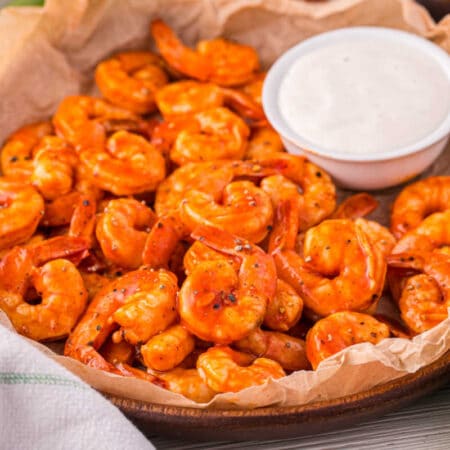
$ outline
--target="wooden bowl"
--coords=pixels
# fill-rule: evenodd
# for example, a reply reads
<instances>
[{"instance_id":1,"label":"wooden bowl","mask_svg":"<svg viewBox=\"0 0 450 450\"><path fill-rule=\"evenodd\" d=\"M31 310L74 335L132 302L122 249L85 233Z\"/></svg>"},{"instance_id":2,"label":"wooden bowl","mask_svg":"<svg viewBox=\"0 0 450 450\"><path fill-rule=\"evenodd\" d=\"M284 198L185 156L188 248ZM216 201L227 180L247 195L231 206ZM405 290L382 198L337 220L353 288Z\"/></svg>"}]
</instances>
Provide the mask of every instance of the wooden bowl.
<instances>
[{"instance_id":1,"label":"wooden bowl","mask_svg":"<svg viewBox=\"0 0 450 450\"><path fill-rule=\"evenodd\" d=\"M161 434L172 438L189 439L201 441L228 440L261 440L286 438L329 431L335 429L340 429L354 425L359 422L385 414L408 404L446 384L450 378L450 351L438 360L414 373L354 395L347 396L334 400L316 402L302 406L288 407L268 407L249 410L240 410L200 409L160 405L106 395L112 403L116 405L146 434Z\"/></svg>"}]
</instances>

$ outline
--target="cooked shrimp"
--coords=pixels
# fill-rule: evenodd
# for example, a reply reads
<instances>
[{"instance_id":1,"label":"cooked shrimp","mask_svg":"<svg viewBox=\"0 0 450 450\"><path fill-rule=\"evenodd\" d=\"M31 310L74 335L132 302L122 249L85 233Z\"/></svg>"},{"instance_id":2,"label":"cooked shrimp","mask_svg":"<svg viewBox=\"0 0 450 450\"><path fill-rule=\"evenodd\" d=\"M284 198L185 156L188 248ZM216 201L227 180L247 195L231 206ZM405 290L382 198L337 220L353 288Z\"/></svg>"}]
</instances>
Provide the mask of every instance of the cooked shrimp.
<instances>
[{"instance_id":1,"label":"cooked shrimp","mask_svg":"<svg viewBox=\"0 0 450 450\"><path fill-rule=\"evenodd\" d=\"M335 209L336 199L335 186L327 173L312 163L301 157L284 153L280 153L256 161L264 167L272 167L278 174L264 179L261 183L261 188L271 196L275 209L282 199L295 198L299 203L299 231L304 231L330 216Z\"/></svg>"},{"instance_id":2,"label":"cooked shrimp","mask_svg":"<svg viewBox=\"0 0 450 450\"><path fill-rule=\"evenodd\" d=\"M262 91L265 78L267 74L266 72L260 72L256 73L250 81L239 87L241 91L252 98L258 105L262 105Z\"/></svg>"},{"instance_id":3,"label":"cooked shrimp","mask_svg":"<svg viewBox=\"0 0 450 450\"><path fill-rule=\"evenodd\" d=\"M233 266L236 271L238 271L240 266L240 261L236 258L232 256L223 254L215 250L204 244L200 241L195 241L189 248L184 256L183 264L187 275L191 274L196 267L200 264L206 261L223 261L227 262Z\"/></svg>"},{"instance_id":4,"label":"cooked shrimp","mask_svg":"<svg viewBox=\"0 0 450 450\"><path fill-rule=\"evenodd\" d=\"M191 230L203 224L214 226L240 236L252 242L257 243L263 240L266 236L273 220L273 211L271 199L264 191L249 181L236 181L227 185L220 196L204 192L196 191L189 192L181 204L180 217L184 224Z\"/></svg>"},{"instance_id":5,"label":"cooked shrimp","mask_svg":"<svg viewBox=\"0 0 450 450\"><path fill-rule=\"evenodd\" d=\"M178 290L176 276L170 272L163 269L156 271L144 269L153 273L153 278L152 283L147 283L145 288L127 297L124 305L119 307L113 314L112 319L119 324L121 328L113 335L113 339L116 343L123 339L132 344L142 343L147 341L156 334L163 331L175 321L177 317L176 308L176 298Z\"/></svg>"},{"instance_id":6,"label":"cooked shrimp","mask_svg":"<svg viewBox=\"0 0 450 450\"><path fill-rule=\"evenodd\" d=\"M57 133L65 139L78 150L85 149L102 149L106 141L106 130L103 123L118 120L138 120L138 117L129 111L110 104L100 99L87 96L68 96L60 104L53 118L53 123Z\"/></svg>"},{"instance_id":7,"label":"cooked shrimp","mask_svg":"<svg viewBox=\"0 0 450 450\"><path fill-rule=\"evenodd\" d=\"M109 201L104 211L100 216L97 222L96 229L96 235L99 243L106 258L115 264L124 268L135 269L139 267L142 263L142 255L148 233L156 220L156 217L152 210L144 204L132 198L122 198Z\"/></svg>"},{"instance_id":8,"label":"cooked shrimp","mask_svg":"<svg viewBox=\"0 0 450 450\"><path fill-rule=\"evenodd\" d=\"M74 169L77 164L78 159L73 149L61 138L54 136L45 136L35 148L35 155L33 161L33 171L30 179L33 186L35 186L46 200L52 200L68 193L72 190L74 179Z\"/></svg>"},{"instance_id":9,"label":"cooked shrimp","mask_svg":"<svg viewBox=\"0 0 450 450\"><path fill-rule=\"evenodd\" d=\"M116 195L130 195L148 191L154 191L165 176L165 162L163 157L157 149L141 136L124 131L118 131L108 139L106 149L91 149L80 152L80 159L88 171L91 180L95 185Z\"/></svg>"},{"instance_id":10,"label":"cooked shrimp","mask_svg":"<svg viewBox=\"0 0 450 450\"><path fill-rule=\"evenodd\" d=\"M6 254L0 263L0 308L6 313L18 332L35 340L47 340L58 339L67 335L75 325L85 307L87 299L87 292L80 274L74 265L70 261L63 259L56 259L85 249L83 242L72 238L56 239L40 242L28 247L15 247ZM34 289L32 296L28 296L30 288ZM37 300L41 301L37 304L33 304Z\"/></svg>"},{"instance_id":11,"label":"cooked shrimp","mask_svg":"<svg viewBox=\"0 0 450 450\"><path fill-rule=\"evenodd\" d=\"M450 257L445 254L433 252L429 253L420 251L420 253L401 253L389 256L388 261L388 266L420 272L408 278L403 287L399 301L399 306L402 318L408 327L415 333L420 333L430 329L448 317L447 310L450 306Z\"/></svg>"},{"instance_id":12,"label":"cooked shrimp","mask_svg":"<svg viewBox=\"0 0 450 450\"><path fill-rule=\"evenodd\" d=\"M199 41L195 51L184 45L170 28L162 20L154 20L151 25L151 33L162 56L170 67L187 76L202 81L211 81L223 86L231 86L243 84L250 80L259 67L259 62L257 54L253 48L221 39Z\"/></svg>"},{"instance_id":13,"label":"cooked shrimp","mask_svg":"<svg viewBox=\"0 0 450 450\"><path fill-rule=\"evenodd\" d=\"M233 180L234 174L233 169L229 163L216 161L217 162L191 163L177 169L160 184L157 190L154 207L158 216L169 215L177 211L187 192L194 189L199 191L206 192L221 193L226 186Z\"/></svg>"},{"instance_id":14,"label":"cooked shrimp","mask_svg":"<svg viewBox=\"0 0 450 450\"><path fill-rule=\"evenodd\" d=\"M247 118L256 120L264 118L264 114L261 105L257 104L251 97L240 91L228 88L222 88L212 83L202 83L191 80L184 80L170 84L158 90L156 94L156 100L159 110L166 119L169 119L196 113L223 106L226 106L236 111L240 115Z\"/></svg>"},{"instance_id":15,"label":"cooked shrimp","mask_svg":"<svg viewBox=\"0 0 450 450\"><path fill-rule=\"evenodd\" d=\"M256 160L272 156L275 153L284 152L284 146L278 133L267 125L266 127L260 127L253 130L245 152L244 159L254 159Z\"/></svg>"},{"instance_id":16,"label":"cooked shrimp","mask_svg":"<svg viewBox=\"0 0 450 450\"><path fill-rule=\"evenodd\" d=\"M125 364L117 364L116 369L122 376L135 377L150 382L172 392L180 394L198 403L205 403L210 401L216 393L207 386L200 377L196 369L190 369L178 368L165 372L148 373Z\"/></svg>"},{"instance_id":17,"label":"cooked shrimp","mask_svg":"<svg viewBox=\"0 0 450 450\"><path fill-rule=\"evenodd\" d=\"M375 344L390 336L390 332L388 326L369 315L355 312L345 311L335 313L318 321L309 331L306 338L306 352L313 369L317 369L319 363L325 359L349 346L359 343L367 342Z\"/></svg>"},{"instance_id":18,"label":"cooked shrimp","mask_svg":"<svg viewBox=\"0 0 450 450\"><path fill-rule=\"evenodd\" d=\"M211 83L201 83L191 80L182 80L168 85L158 90L155 96L157 105L161 113L166 119L193 114L218 107L223 106L224 102L224 94L220 87Z\"/></svg>"},{"instance_id":19,"label":"cooked shrimp","mask_svg":"<svg viewBox=\"0 0 450 450\"><path fill-rule=\"evenodd\" d=\"M415 229L430 213L441 212L450 209L450 176L437 176L418 181L405 187L395 200L392 210L391 219L391 230L394 235L399 238L409 231Z\"/></svg>"},{"instance_id":20,"label":"cooked shrimp","mask_svg":"<svg viewBox=\"0 0 450 450\"><path fill-rule=\"evenodd\" d=\"M246 337L234 343L234 345L238 350L251 353L256 356L270 359L279 363L283 369L292 371L299 370L305 370L310 368L309 362L306 356L305 345L305 341L289 335L282 333L258 329L253 331Z\"/></svg>"},{"instance_id":21,"label":"cooked shrimp","mask_svg":"<svg viewBox=\"0 0 450 450\"><path fill-rule=\"evenodd\" d=\"M217 392L236 392L249 387L264 384L270 379L276 379L284 377L285 373L281 366L276 362L270 359L264 358L256 358L250 365L244 366L246 358L243 354L235 351L228 347L212 347L198 357L197 368L200 376L211 389Z\"/></svg>"},{"instance_id":22,"label":"cooked shrimp","mask_svg":"<svg viewBox=\"0 0 450 450\"><path fill-rule=\"evenodd\" d=\"M386 258L392 251L396 244L396 240L389 230L389 229L383 226L377 222L361 218L357 218L355 221L364 231L372 245L380 251L382 255Z\"/></svg>"},{"instance_id":23,"label":"cooked shrimp","mask_svg":"<svg viewBox=\"0 0 450 450\"><path fill-rule=\"evenodd\" d=\"M366 216L376 209L378 207L379 203L373 196L367 193L359 193L346 198L336 209L330 217L334 219L354 219Z\"/></svg>"},{"instance_id":24,"label":"cooked shrimp","mask_svg":"<svg viewBox=\"0 0 450 450\"><path fill-rule=\"evenodd\" d=\"M176 368L167 372L158 373L158 378L164 382L164 387L171 391L182 395L198 403L205 403L210 401L214 397L215 393L202 379L196 369L190 369Z\"/></svg>"},{"instance_id":25,"label":"cooked shrimp","mask_svg":"<svg viewBox=\"0 0 450 450\"><path fill-rule=\"evenodd\" d=\"M303 311L303 300L290 285L278 278L275 296L268 304L267 310L264 319L264 325L272 330L279 331L286 331L293 327L300 319Z\"/></svg>"},{"instance_id":26,"label":"cooked shrimp","mask_svg":"<svg viewBox=\"0 0 450 450\"><path fill-rule=\"evenodd\" d=\"M414 252L420 251L421 252L442 251L441 249L450 246L450 209L443 212L431 214L420 223L417 227L403 235L392 251L393 253Z\"/></svg>"},{"instance_id":27,"label":"cooked shrimp","mask_svg":"<svg viewBox=\"0 0 450 450\"><path fill-rule=\"evenodd\" d=\"M113 365L122 364L130 364L133 362L135 355L135 346L130 344L125 341L122 341L118 343L114 343L110 338L105 343L100 349L100 353L106 361Z\"/></svg>"},{"instance_id":28,"label":"cooked shrimp","mask_svg":"<svg viewBox=\"0 0 450 450\"><path fill-rule=\"evenodd\" d=\"M182 129L177 136L173 145L170 151L170 157L172 161L179 165L183 165L189 162L211 161L225 159L242 159L245 151L249 134L249 129L243 120L238 116L226 108L220 107L197 113L192 118L192 123L188 129Z\"/></svg>"},{"instance_id":29,"label":"cooked shrimp","mask_svg":"<svg viewBox=\"0 0 450 450\"><path fill-rule=\"evenodd\" d=\"M188 233L184 225L174 216L170 215L161 217L154 224L147 236L142 253L142 262L147 266L154 268L167 268L171 259L180 243L181 239Z\"/></svg>"},{"instance_id":30,"label":"cooked shrimp","mask_svg":"<svg viewBox=\"0 0 450 450\"><path fill-rule=\"evenodd\" d=\"M92 247L94 236L94 232L96 221L96 200L83 194L78 201L72 216L68 233L69 236L78 237L84 237L89 244L89 247Z\"/></svg>"},{"instance_id":31,"label":"cooked shrimp","mask_svg":"<svg viewBox=\"0 0 450 450\"><path fill-rule=\"evenodd\" d=\"M45 210L40 224L45 227L57 227L67 225L70 223L75 209L84 195L76 191L72 191L45 204Z\"/></svg>"},{"instance_id":32,"label":"cooked shrimp","mask_svg":"<svg viewBox=\"0 0 450 450\"><path fill-rule=\"evenodd\" d=\"M148 52L130 52L120 53L109 59L102 62L97 66L95 74L96 83L104 97L112 103L121 107L140 114L145 114L155 111L155 94L158 89L167 84L168 78L162 67L161 59L155 54Z\"/></svg>"},{"instance_id":33,"label":"cooked shrimp","mask_svg":"<svg viewBox=\"0 0 450 450\"><path fill-rule=\"evenodd\" d=\"M111 281L110 279L103 275L101 275L95 272L88 272L80 269L80 275L82 276L85 287L88 293L88 301L92 300L99 291Z\"/></svg>"},{"instance_id":34,"label":"cooked shrimp","mask_svg":"<svg viewBox=\"0 0 450 450\"><path fill-rule=\"evenodd\" d=\"M145 366L151 369L161 371L167 371L173 369L181 363L194 349L195 345L195 341L193 337L185 328L180 325L175 325L150 338L148 342L141 346L140 350Z\"/></svg>"},{"instance_id":35,"label":"cooked shrimp","mask_svg":"<svg viewBox=\"0 0 450 450\"><path fill-rule=\"evenodd\" d=\"M25 242L33 235L44 213L44 202L40 194L31 186L27 184L10 180L0 176L0 250L9 247Z\"/></svg>"},{"instance_id":36,"label":"cooked shrimp","mask_svg":"<svg viewBox=\"0 0 450 450\"><path fill-rule=\"evenodd\" d=\"M180 291L178 299L178 310L182 320L182 324L192 333L204 340L219 343L229 343L243 338L262 323L268 303L274 296L276 287L276 272L272 257L266 254L258 247L238 237L221 230L207 226L197 228L192 234L192 237L220 252L241 259L241 266L237 274L233 266L224 261L207 261L197 266L184 282Z\"/></svg>"},{"instance_id":37,"label":"cooked shrimp","mask_svg":"<svg viewBox=\"0 0 450 450\"><path fill-rule=\"evenodd\" d=\"M3 174L12 177L25 181L29 179L33 171L33 164L32 160L34 155L34 150L44 136L53 135L53 128L50 122L40 122L22 127L10 136L3 147L0 152L1 156L1 167Z\"/></svg>"},{"instance_id":38,"label":"cooked shrimp","mask_svg":"<svg viewBox=\"0 0 450 450\"><path fill-rule=\"evenodd\" d=\"M386 271L385 256L377 246L372 245L370 238L364 231L364 226L356 221L340 219L332 219L323 222L307 231L303 250L303 257L292 250L278 250L273 253L277 265L279 276L291 285L303 297L306 307L320 316L325 316L342 310L365 311L370 310L375 307L383 289Z\"/></svg>"},{"instance_id":39,"label":"cooked shrimp","mask_svg":"<svg viewBox=\"0 0 450 450\"><path fill-rule=\"evenodd\" d=\"M156 271L144 269L130 272L112 281L99 291L88 307L86 311L66 342L64 354L74 358L89 366L108 371L115 369L97 352L107 339L122 323L125 327L118 336L143 336L142 342L146 341L151 337L150 326L157 332L165 328L158 327L158 323L162 323L164 318L159 317L158 301L160 297L165 310L167 303L173 302L174 307L176 291L176 278L167 271ZM131 296L134 302L128 303L128 307L119 312L118 310L126 305ZM112 316L118 311L116 318L123 322L119 325ZM154 323L148 322L149 317ZM115 339L116 343L122 339ZM139 294L139 299L135 297ZM140 317L139 312L143 313Z\"/></svg>"}]
</instances>

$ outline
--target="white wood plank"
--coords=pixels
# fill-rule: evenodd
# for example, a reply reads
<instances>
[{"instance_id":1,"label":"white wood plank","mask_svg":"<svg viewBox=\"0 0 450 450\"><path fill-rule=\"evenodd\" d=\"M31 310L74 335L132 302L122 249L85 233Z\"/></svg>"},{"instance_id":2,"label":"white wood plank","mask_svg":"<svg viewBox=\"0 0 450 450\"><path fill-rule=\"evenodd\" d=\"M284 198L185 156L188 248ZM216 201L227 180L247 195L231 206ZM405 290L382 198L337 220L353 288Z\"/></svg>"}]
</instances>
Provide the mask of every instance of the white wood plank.
<instances>
[{"instance_id":1,"label":"white wood plank","mask_svg":"<svg viewBox=\"0 0 450 450\"><path fill-rule=\"evenodd\" d=\"M246 450L289 450L294 449L323 450L330 449L337 450L342 449L349 450L353 449L376 450L388 448L397 450L450 450L450 384L444 388L430 395L407 408L390 414L373 421L367 422L345 430L292 439L258 442L254 441L233 443L221 442L214 443L210 442L199 443L173 440L158 436L150 437L152 442L158 450L197 450L201 449L218 450L229 450L233 449Z\"/></svg>"}]
</instances>

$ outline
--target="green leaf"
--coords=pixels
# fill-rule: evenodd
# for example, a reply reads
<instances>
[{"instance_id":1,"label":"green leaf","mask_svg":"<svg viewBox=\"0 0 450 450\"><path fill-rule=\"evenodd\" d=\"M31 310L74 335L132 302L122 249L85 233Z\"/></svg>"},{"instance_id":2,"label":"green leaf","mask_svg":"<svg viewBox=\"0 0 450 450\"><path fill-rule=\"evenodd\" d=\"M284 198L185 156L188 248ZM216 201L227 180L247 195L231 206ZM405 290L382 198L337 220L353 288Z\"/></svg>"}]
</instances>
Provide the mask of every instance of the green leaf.
<instances>
[{"instance_id":1,"label":"green leaf","mask_svg":"<svg viewBox=\"0 0 450 450\"><path fill-rule=\"evenodd\" d=\"M13 0L7 5L10 6L41 6L44 4L44 0Z\"/></svg>"}]
</instances>

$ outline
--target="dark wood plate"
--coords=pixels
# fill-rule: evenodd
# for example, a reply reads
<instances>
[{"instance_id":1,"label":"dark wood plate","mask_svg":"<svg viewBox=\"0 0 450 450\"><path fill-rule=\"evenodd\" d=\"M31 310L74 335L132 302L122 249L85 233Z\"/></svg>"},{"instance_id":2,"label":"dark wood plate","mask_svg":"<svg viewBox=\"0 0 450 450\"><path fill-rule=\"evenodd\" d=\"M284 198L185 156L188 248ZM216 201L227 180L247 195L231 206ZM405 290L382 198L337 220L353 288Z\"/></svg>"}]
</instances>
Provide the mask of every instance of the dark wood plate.
<instances>
[{"instance_id":1,"label":"dark wood plate","mask_svg":"<svg viewBox=\"0 0 450 450\"><path fill-rule=\"evenodd\" d=\"M200 440L254 440L286 438L329 431L354 425L359 422L382 415L404 406L442 386L450 380L450 351L438 360L414 373L357 394L347 396L334 400L317 402L297 407L269 407L250 410L208 410L160 405L105 395L118 407L146 434L162 434L172 438Z\"/></svg>"}]
</instances>

